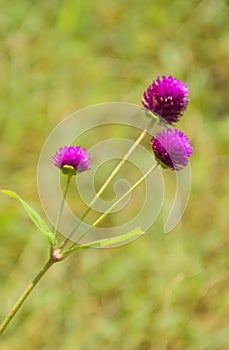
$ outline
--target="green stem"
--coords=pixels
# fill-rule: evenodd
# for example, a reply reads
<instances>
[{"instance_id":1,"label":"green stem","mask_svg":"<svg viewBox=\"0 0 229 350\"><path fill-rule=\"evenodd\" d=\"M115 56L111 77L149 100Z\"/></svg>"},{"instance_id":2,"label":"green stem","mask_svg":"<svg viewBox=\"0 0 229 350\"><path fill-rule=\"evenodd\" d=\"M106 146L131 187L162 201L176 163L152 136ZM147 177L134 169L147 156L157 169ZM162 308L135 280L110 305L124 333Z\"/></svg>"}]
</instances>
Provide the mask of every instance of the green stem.
<instances>
[{"instance_id":1,"label":"green stem","mask_svg":"<svg viewBox=\"0 0 229 350\"><path fill-rule=\"evenodd\" d=\"M61 249L63 249L72 236L78 228L79 227L81 223L92 209L92 207L105 190L118 172L125 163L130 156L141 142L146 135L148 131L153 125L156 121L152 119L149 124L147 128L142 131L138 138L129 150L124 156L117 166L113 171L105 182L95 196L90 203L88 207L83 214L78 222L70 233L68 237L64 240L60 246Z\"/></svg>"},{"instance_id":2,"label":"green stem","mask_svg":"<svg viewBox=\"0 0 229 350\"><path fill-rule=\"evenodd\" d=\"M156 161L151 168L134 184L131 188L118 199L115 203L92 224L92 227L96 227L111 211L112 210L124 199L140 185L147 177L150 173L151 173L157 168L158 164ZM80 236L77 242L77 243L72 244L72 246L65 252L64 253L64 257L68 256L76 250L79 248L75 246L77 246L79 241L87 234L90 232L91 228L90 229Z\"/></svg>"},{"instance_id":3,"label":"green stem","mask_svg":"<svg viewBox=\"0 0 229 350\"><path fill-rule=\"evenodd\" d=\"M13 318L24 302L30 294L39 281L42 277L47 271L55 262L55 260L49 259L49 260L43 267L24 291L17 301L0 326L0 334L3 333L3 332L9 323Z\"/></svg>"},{"instance_id":4,"label":"green stem","mask_svg":"<svg viewBox=\"0 0 229 350\"><path fill-rule=\"evenodd\" d=\"M63 210L64 205L66 197L70 182L72 175L73 174L68 174L67 182L66 185L65 189L61 202L60 208L58 214L57 221L55 227L54 236L56 241L56 237L58 230L58 228L60 221Z\"/></svg>"},{"instance_id":5,"label":"green stem","mask_svg":"<svg viewBox=\"0 0 229 350\"><path fill-rule=\"evenodd\" d=\"M153 170L157 167L158 163L156 162L133 186L124 194L104 213L92 224L93 227L97 226L111 211L112 210L124 199L140 185Z\"/></svg>"},{"instance_id":6,"label":"green stem","mask_svg":"<svg viewBox=\"0 0 229 350\"><path fill-rule=\"evenodd\" d=\"M114 177L125 163L130 156L143 139L147 133L147 129L145 129L140 135L136 141L129 150L108 178L98 192L94 198L89 205L89 208L92 209L91 207L94 205L97 200L101 195L110 183Z\"/></svg>"}]
</instances>

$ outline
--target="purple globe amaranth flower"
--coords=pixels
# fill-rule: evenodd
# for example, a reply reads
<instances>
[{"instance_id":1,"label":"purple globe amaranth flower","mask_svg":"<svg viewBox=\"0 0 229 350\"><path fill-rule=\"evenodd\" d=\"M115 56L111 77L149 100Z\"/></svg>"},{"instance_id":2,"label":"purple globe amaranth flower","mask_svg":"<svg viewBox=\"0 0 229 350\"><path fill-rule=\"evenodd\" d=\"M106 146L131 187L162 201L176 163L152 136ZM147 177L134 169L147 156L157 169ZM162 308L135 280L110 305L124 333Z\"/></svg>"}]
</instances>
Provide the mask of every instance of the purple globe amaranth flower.
<instances>
[{"instance_id":1,"label":"purple globe amaranth flower","mask_svg":"<svg viewBox=\"0 0 229 350\"><path fill-rule=\"evenodd\" d=\"M142 100L144 107L154 113L160 116L166 121L170 124L178 121L187 107L189 101L188 97L189 97L188 87L180 81L176 79L171 76L162 76L161 80L159 76L148 88L144 93Z\"/></svg>"},{"instance_id":2,"label":"purple globe amaranth flower","mask_svg":"<svg viewBox=\"0 0 229 350\"><path fill-rule=\"evenodd\" d=\"M152 148L155 155L157 161L165 168L169 168L173 170L178 171L184 168L188 163L188 159L192 154L192 147L189 140L187 136L185 136L182 132L175 129L166 129L159 133L151 139L152 144Z\"/></svg>"},{"instance_id":3,"label":"purple globe amaranth flower","mask_svg":"<svg viewBox=\"0 0 229 350\"><path fill-rule=\"evenodd\" d=\"M78 146L74 147L74 146L66 146L64 147L59 149L53 157L52 157L54 161L54 165L61 169L64 174L70 174L74 175L77 173L79 173L89 169L90 165L90 157L89 153L87 153L85 149L83 149Z\"/></svg>"}]
</instances>

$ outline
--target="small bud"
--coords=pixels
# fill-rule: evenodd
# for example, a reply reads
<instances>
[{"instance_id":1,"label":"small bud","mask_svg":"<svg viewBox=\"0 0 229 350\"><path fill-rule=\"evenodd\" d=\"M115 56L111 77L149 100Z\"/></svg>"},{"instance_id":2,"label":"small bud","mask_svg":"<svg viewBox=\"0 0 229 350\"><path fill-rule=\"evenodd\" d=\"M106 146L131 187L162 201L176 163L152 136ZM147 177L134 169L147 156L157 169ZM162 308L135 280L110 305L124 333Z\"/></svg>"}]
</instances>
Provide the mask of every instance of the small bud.
<instances>
[{"instance_id":1,"label":"small bud","mask_svg":"<svg viewBox=\"0 0 229 350\"><path fill-rule=\"evenodd\" d=\"M63 254L60 249L58 249L54 251L53 252L52 254L53 260L58 261L62 260L63 256Z\"/></svg>"}]
</instances>

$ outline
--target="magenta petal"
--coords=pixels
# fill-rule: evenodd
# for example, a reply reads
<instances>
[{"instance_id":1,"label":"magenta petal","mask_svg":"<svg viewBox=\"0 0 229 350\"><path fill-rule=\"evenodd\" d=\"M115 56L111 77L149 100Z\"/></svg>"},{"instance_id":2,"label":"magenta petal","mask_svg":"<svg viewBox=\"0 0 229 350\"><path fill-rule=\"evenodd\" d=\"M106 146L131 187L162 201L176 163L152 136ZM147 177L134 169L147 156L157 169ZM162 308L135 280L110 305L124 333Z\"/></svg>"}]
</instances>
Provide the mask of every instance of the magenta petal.
<instances>
[{"instance_id":1,"label":"magenta petal","mask_svg":"<svg viewBox=\"0 0 229 350\"><path fill-rule=\"evenodd\" d=\"M175 129L167 129L158 133L156 136L152 138L151 143L152 141L152 148L156 158L159 163L163 166L169 168L173 170L178 171L184 168L188 163L188 159L192 154L192 147L189 140L187 136L185 136L182 132Z\"/></svg>"},{"instance_id":2,"label":"magenta petal","mask_svg":"<svg viewBox=\"0 0 229 350\"><path fill-rule=\"evenodd\" d=\"M152 112L157 114L170 124L178 121L187 107L189 101L188 97L189 97L188 87L180 81L176 79L171 76L162 76L161 80L159 76L148 88L144 93L142 100L144 107Z\"/></svg>"},{"instance_id":3,"label":"magenta petal","mask_svg":"<svg viewBox=\"0 0 229 350\"><path fill-rule=\"evenodd\" d=\"M73 147L75 146L68 146L70 147L65 146L65 147L59 149L53 157L54 163L54 165L61 169L65 166L69 166L73 168L79 173L89 169L90 165L90 157L89 153L87 153L85 149L81 149L79 146Z\"/></svg>"}]
</instances>

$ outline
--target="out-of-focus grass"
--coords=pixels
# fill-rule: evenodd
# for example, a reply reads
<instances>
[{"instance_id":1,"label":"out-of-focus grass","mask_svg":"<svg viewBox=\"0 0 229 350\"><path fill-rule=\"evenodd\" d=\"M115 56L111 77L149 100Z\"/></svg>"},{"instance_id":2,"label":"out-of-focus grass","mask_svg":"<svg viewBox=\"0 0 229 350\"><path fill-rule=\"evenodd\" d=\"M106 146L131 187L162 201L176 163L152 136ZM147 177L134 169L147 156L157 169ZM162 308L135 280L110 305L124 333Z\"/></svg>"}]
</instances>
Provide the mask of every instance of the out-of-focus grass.
<instances>
[{"instance_id":1,"label":"out-of-focus grass","mask_svg":"<svg viewBox=\"0 0 229 350\"><path fill-rule=\"evenodd\" d=\"M71 112L93 104L111 101L125 101L139 104L145 87L158 75L171 74L187 83L190 88L191 104L178 126L192 139L194 147L192 161L192 191L188 207L181 224L168 236L162 235L163 216L145 237L129 245L114 249L89 251L55 266L44 278L2 337L0 347L5 350L34 349L134 349L138 350L159 349L202 349L227 350L229 345L228 328L228 219L229 177L228 136L229 130L228 107L228 3L222 0L186 1L96 1L11 1L1 1L0 10L1 35L0 86L1 103L0 108L1 186L16 191L39 210L39 203L36 185L36 167L42 145L54 126ZM1 239L0 251L1 305L1 319L48 256L46 244L27 219L18 204L3 197L0 201ZM165 172L164 176L170 179L172 175Z\"/></svg>"}]
</instances>

